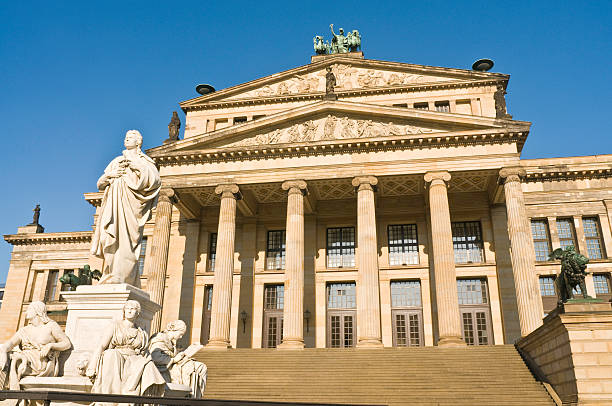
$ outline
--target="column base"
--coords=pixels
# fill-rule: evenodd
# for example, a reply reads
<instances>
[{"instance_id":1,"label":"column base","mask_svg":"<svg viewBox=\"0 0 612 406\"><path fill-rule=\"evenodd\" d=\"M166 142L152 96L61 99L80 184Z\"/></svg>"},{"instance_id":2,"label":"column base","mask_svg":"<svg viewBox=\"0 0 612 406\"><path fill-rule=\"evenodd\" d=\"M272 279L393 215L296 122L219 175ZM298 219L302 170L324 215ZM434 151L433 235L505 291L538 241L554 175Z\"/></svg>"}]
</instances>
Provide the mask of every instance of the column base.
<instances>
[{"instance_id":1,"label":"column base","mask_svg":"<svg viewBox=\"0 0 612 406\"><path fill-rule=\"evenodd\" d=\"M464 340L460 337L450 336L446 336L448 337L441 337L438 342L437 345L439 347L463 347L467 346L467 345Z\"/></svg>"},{"instance_id":2,"label":"column base","mask_svg":"<svg viewBox=\"0 0 612 406\"><path fill-rule=\"evenodd\" d=\"M301 350L305 348L303 340L295 339L287 339L282 341L282 343L277 346L277 349L286 350Z\"/></svg>"},{"instance_id":3,"label":"column base","mask_svg":"<svg viewBox=\"0 0 612 406\"><path fill-rule=\"evenodd\" d=\"M358 341L356 345L356 348L383 348L383 344L381 340L380 339L370 338L360 338L362 339L358 339Z\"/></svg>"},{"instance_id":4,"label":"column base","mask_svg":"<svg viewBox=\"0 0 612 406\"><path fill-rule=\"evenodd\" d=\"M226 350L231 348L231 344L227 341L223 340L210 340L203 349L208 350L206 349L215 350Z\"/></svg>"}]
</instances>

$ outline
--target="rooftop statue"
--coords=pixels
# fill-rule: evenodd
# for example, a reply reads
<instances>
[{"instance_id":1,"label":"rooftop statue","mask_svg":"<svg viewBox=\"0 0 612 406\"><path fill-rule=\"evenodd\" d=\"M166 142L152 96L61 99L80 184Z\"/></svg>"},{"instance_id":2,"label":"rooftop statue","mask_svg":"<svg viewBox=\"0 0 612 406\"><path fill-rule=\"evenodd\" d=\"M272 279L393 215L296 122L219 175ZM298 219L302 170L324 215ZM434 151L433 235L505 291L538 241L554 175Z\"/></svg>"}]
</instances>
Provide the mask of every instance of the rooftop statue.
<instances>
[{"instance_id":1,"label":"rooftop statue","mask_svg":"<svg viewBox=\"0 0 612 406\"><path fill-rule=\"evenodd\" d=\"M47 312L45 304L39 301L34 301L27 307L26 314L27 325L19 329L11 339L0 346L0 390L5 386L7 367L10 361L9 376L9 386L11 390L20 390L20 379L26 376L49 377L58 376L59 369L58 360L59 353L70 349L71 343L69 339L58 324L47 316ZM9 358L9 353L13 348L18 348L11 353Z\"/></svg>"},{"instance_id":2,"label":"rooftop statue","mask_svg":"<svg viewBox=\"0 0 612 406\"><path fill-rule=\"evenodd\" d=\"M555 281L559 303L565 303L570 299L574 299L574 295L573 291L576 286L579 286L584 299L593 299L587 293L585 281L587 263L590 262L588 258L576 252L574 246L569 246L564 249L560 248L553 251L550 255L550 260L561 260L561 270L559 275Z\"/></svg>"},{"instance_id":3,"label":"rooftop statue","mask_svg":"<svg viewBox=\"0 0 612 406\"><path fill-rule=\"evenodd\" d=\"M141 151L142 137L139 131L131 130L126 133L124 143L126 149L117 157L111 161L98 181L98 189L104 194L92 241L91 254L104 259L103 275L99 283L125 283L140 287L137 267L144 225L150 217L152 208L161 186L160 175L153 160Z\"/></svg>"},{"instance_id":4,"label":"rooftop statue","mask_svg":"<svg viewBox=\"0 0 612 406\"><path fill-rule=\"evenodd\" d=\"M40 206L38 203L35 208L33 210L34 213L32 223L29 224L33 225L39 225L40 211L41 211Z\"/></svg>"},{"instance_id":5,"label":"rooftop statue","mask_svg":"<svg viewBox=\"0 0 612 406\"><path fill-rule=\"evenodd\" d=\"M358 30L349 31L345 36L344 29L340 27L338 34L335 33L333 29L333 24L330 24L331 33L332 35L331 44L324 40L324 36L316 36L313 38L314 48L315 52L319 55L355 52L361 49L361 37Z\"/></svg>"},{"instance_id":6,"label":"rooftop statue","mask_svg":"<svg viewBox=\"0 0 612 406\"><path fill-rule=\"evenodd\" d=\"M167 143L177 141L179 140L179 131L181 126L181 122L179 117L176 111L174 111L172 115L171 119L168 125L169 134L169 138L164 142Z\"/></svg>"}]
</instances>

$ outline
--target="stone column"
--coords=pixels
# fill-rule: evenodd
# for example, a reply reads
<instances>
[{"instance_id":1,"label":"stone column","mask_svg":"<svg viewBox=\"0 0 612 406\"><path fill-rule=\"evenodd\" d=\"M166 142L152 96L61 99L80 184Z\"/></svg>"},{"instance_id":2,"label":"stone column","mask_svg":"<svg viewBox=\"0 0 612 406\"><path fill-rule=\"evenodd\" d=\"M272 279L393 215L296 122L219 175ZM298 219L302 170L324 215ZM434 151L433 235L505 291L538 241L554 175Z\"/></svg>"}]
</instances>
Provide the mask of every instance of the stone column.
<instances>
[{"instance_id":1,"label":"stone column","mask_svg":"<svg viewBox=\"0 0 612 406\"><path fill-rule=\"evenodd\" d=\"M304 274L304 196L307 191L307 183L302 180L285 181L281 187L288 192L286 235L286 262L284 286L283 336L282 343L277 347L283 349L304 349L303 326Z\"/></svg>"},{"instance_id":2,"label":"stone column","mask_svg":"<svg viewBox=\"0 0 612 406\"><path fill-rule=\"evenodd\" d=\"M216 187L215 193L221 195L221 201L217 239L216 258L214 273L213 292L211 315L210 336L207 348L230 348L230 328L234 259L235 234L236 202L239 197L239 187L234 184L224 184Z\"/></svg>"},{"instance_id":3,"label":"stone column","mask_svg":"<svg viewBox=\"0 0 612 406\"><path fill-rule=\"evenodd\" d=\"M439 339L438 346L461 346L466 345L462 338L461 320L458 301L454 253L446 182L450 181L451 175L445 171L439 172L429 172L424 175L425 182L429 183L429 206L431 226L433 259L438 320Z\"/></svg>"},{"instance_id":4,"label":"stone column","mask_svg":"<svg viewBox=\"0 0 612 406\"><path fill-rule=\"evenodd\" d=\"M374 193L378 180L373 176L360 176L352 179L352 185L357 188L357 221L358 250L357 255L358 263L357 300L357 322L358 334L357 347L382 347L382 342L380 316L380 298L379 275L377 249L376 226Z\"/></svg>"},{"instance_id":5,"label":"stone column","mask_svg":"<svg viewBox=\"0 0 612 406\"><path fill-rule=\"evenodd\" d=\"M521 177L525 175L525 170L521 168L503 168L500 172L500 176L504 181L504 189L508 222L508 232L511 243L511 255L516 292L517 304L522 338L526 336L542 324L543 311L535 268L535 254L530 224L526 211L523 193L521 186Z\"/></svg>"},{"instance_id":6,"label":"stone column","mask_svg":"<svg viewBox=\"0 0 612 406\"><path fill-rule=\"evenodd\" d=\"M173 189L162 189L159 194L156 210L154 229L150 244L150 254L146 262L146 268L145 273L148 277L147 286L151 300L163 307L164 295L166 280L167 265L173 199L175 195ZM162 310L156 312L151 323L151 334L157 333L161 330Z\"/></svg>"}]
</instances>

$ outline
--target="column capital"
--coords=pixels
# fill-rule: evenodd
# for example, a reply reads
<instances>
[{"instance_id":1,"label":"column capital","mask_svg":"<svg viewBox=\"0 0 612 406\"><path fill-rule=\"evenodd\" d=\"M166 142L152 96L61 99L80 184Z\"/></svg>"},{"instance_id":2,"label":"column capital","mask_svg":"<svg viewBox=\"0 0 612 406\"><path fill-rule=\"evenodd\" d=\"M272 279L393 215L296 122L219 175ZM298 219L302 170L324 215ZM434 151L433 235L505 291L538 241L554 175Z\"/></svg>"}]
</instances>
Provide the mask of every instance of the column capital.
<instances>
[{"instance_id":1,"label":"column capital","mask_svg":"<svg viewBox=\"0 0 612 406\"><path fill-rule=\"evenodd\" d=\"M305 195L308 193L307 184L304 180L289 180L282 183L282 189L286 191L289 191L289 194L294 193L302 193L300 194Z\"/></svg>"},{"instance_id":2,"label":"column capital","mask_svg":"<svg viewBox=\"0 0 612 406\"><path fill-rule=\"evenodd\" d=\"M376 191L376 185L378 184L378 180L375 176L369 175L365 175L361 176L357 176L352 179L352 185L359 190L372 190Z\"/></svg>"},{"instance_id":3,"label":"column capital","mask_svg":"<svg viewBox=\"0 0 612 406\"><path fill-rule=\"evenodd\" d=\"M236 200L240 200L240 191L238 185L234 184L221 184L215 187L215 194L220 194L222 198L226 198L230 197L236 199Z\"/></svg>"},{"instance_id":4,"label":"column capital","mask_svg":"<svg viewBox=\"0 0 612 406\"><path fill-rule=\"evenodd\" d=\"M499 173L500 178L504 179L504 182L521 182L522 178L526 177L526 169L519 167L507 167L501 169Z\"/></svg>"},{"instance_id":5,"label":"column capital","mask_svg":"<svg viewBox=\"0 0 612 406\"><path fill-rule=\"evenodd\" d=\"M428 172L424 174L424 179L426 183L431 183L432 186L436 184L444 184L449 181L450 181L451 177L450 173L446 171L431 171L433 172Z\"/></svg>"},{"instance_id":6,"label":"column capital","mask_svg":"<svg viewBox=\"0 0 612 406\"><path fill-rule=\"evenodd\" d=\"M162 188L159 193L158 198L158 202L165 202L170 203L172 204L176 202L176 195L175 191L171 188Z\"/></svg>"}]
</instances>

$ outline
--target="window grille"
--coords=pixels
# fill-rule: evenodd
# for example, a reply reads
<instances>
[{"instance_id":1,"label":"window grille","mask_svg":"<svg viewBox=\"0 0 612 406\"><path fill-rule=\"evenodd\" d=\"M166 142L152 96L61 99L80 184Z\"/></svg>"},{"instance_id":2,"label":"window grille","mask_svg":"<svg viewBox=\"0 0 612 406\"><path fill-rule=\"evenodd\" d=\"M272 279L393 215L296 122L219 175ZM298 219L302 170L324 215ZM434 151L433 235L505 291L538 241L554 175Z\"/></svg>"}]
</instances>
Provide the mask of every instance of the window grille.
<instances>
[{"instance_id":1,"label":"window grille","mask_svg":"<svg viewBox=\"0 0 612 406\"><path fill-rule=\"evenodd\" d=\"M424 110L428 110L429 108L429 104L426 102L422 103L414 103L413 108L415 109Z\"/></svg>"},{"instance_id":2,"label":"window grille","mask_svg":"<svg viewBox=\"0 0 612 406\"><path fill-rule=\"evenodd\" d=\"M285 269L286 240L286 235L285 230L279 230L277 231L268 231L267 238L266 261L266 269L272 270Z\"/></svg>"},{"instance_id":3,"label":"window grille","mask_svg":"<svg viewBox=\"0 0 612 406\"><path fill-rule=\"evenodd\" d=\"M450 105L449 101L443 101L441 102L435 102L435 110L439 112L450 112Z\"/></svg>"},{"instance_id":4,"label":"window grille","mask_svg":"<svg viewBox=\"0 0 612 406\"><path fill-rule=\"evenodd\" d=\"M592 217L584 217L583 220L584 235L585 235L587 247L587 255L589 259L603 259L603 253L601 241L601 237L598 218Z\"/></svg>"},{"instance_id":5,"label":"window grille","mask_svg":"<svg viewBox=\"0 0 612 406\"><path fill-rule=\"evenodd\" d=\"M555 278L551 276L542 276L539 278L540 290L541 296L556 296L554 284L555 280Z\"/></svg>"},{"instance_id":6,"label":"window grille","mask_svg":"<svg viewBox=\"0 0 612 406\"><path fill-rule=\"evenodd\" d=\"M548 229L548 224L546 220L532 220L531 223L532 236L533 238L535 251L536 261L546 261L549 259L550 249L550 241Z\"/></svg>"},{"instance_id":7,"label":"window grille","mask_svg":"<svg viewBox=\"0 0 612 406\"><path fill-rule=\"evenodd\" d=\"M264 294L265 298L265 310L282 310L284 307L284 285L266 285Z\"/></svg>"},{"instance_id":8,"label":"window grille","mask_svg":"<svg viewBox=\"0 0 612 406\"><path fill-rule=\"evenodd\" d=\"M147 237L143 237L141 241L141 246L138 261L138 269L139 275L143 276L144 270L145 260L147 245L148 240Z\"/></svg>"},{"instance_id":9,"label":"window grille","mask_svg":"<svg viewBox=\"0 0 612 406\"><path fill-rule=\"evenodd\" d=\"M59 276L59 270L51 270L49 272L45 294L45 302L57 300L55 298L57 287Z\"/></svg>"},{"instance_id":10,"label":"window grille","mask_svg":"<svg viewBox=\"0 0 612 406\"><path fill-rule=\"evenodd\" d=\"M217 233L211 233L210 235L209 250L209 271L213 273L215 266L216 255L217 239Z\"/></svg>"},{"instance_id":11,"label":"window grille","mask_svg":"<svg viewBox=\"0 0 612 406\"><path fill-rule=\"evenodd\" d=\"M402 307L421 307L421 290L420 281L391 281L391 294L392 306L393 308Z\"/></svg>"},{"instance_id":12,"label":"window grille","mask_svg":"<svg viewBox=\"0 0 612 406\"><path fill-rule=\"evenodd\" d=\"M594 274L593 277L595 289L595 292L597 295L602 294L609 294L611 293L610 286L610 280L608 275L604 274Z\"/></svg>"},{"instance_id":13,"label":"window grille","mask_svg":"<svg viewBox=\"0 0 612 406\"><path fill-rule=\"evenodd\" d=\"M328 309L352 309L356 308L356 294L355 283L333 283L328 285Z\"/></svg>"},{"instance_id":14,"label":"window grille","mask_svg":"<svg viewBox=\"0 0 612 406\"><path fill-rule=\"evenodd\" d=\"M330 268L355 267L355 227L345 227L341 228L327 228L327 267Z\"/></svg>"},{"instance_id":15,"label":"window grille","mask_svg":"<svg viewBox=\"0 0 612 406\"><path fill-rule=\"evenodd\" d=\"M245 116L240 116L238 117L234 117L234 121L233 119L234 124L237 124L247 122L247 117Z\"/></svg>"},{"instance_id":16,"label":"window grille","mask_svg":"<svg viewBox=\"0 0 612 406\"><path fill-rule=\"evenodd\" d=\"M478 263L483 262L483 243L480 222L476 221L470 222L455 222L451 223L452 229L454 253L456 263Z\"/></svg>"},{"instance_id":17,"label":"window grille","mask_svg":"<svg viewBox=\"0 0 612 406\"><path fill-rule=\"evenodd\" d=\"M557 219L557 230L561 248L564 249L570 246L574 246L577 250L578 247L575 241L575 235L574 228L573 219L569 219Z\"/></svg>"},{"instance_id":18,"label":"window grille","mask_svg":"<svg viewBox=\"0 0 612 406\"><path fill-rule=\"evenodd\" d=\"M417 264L419 263L418 252L417 231L416 224L409 224L405 225L388 225L388 232L389 256L389 264L393 266L398 265Z\"/></svg>"},{"instance_id":19,"label":"window grille","mask_svg":"<svg viewBox=\"0 0 612 406\"><path fill-rule=\"evenodd\" d=\"M457 279L457 287L459 304L463 305L484 304L488 303L487 285L485 279Z\"/></svg>"}]
</instances>

